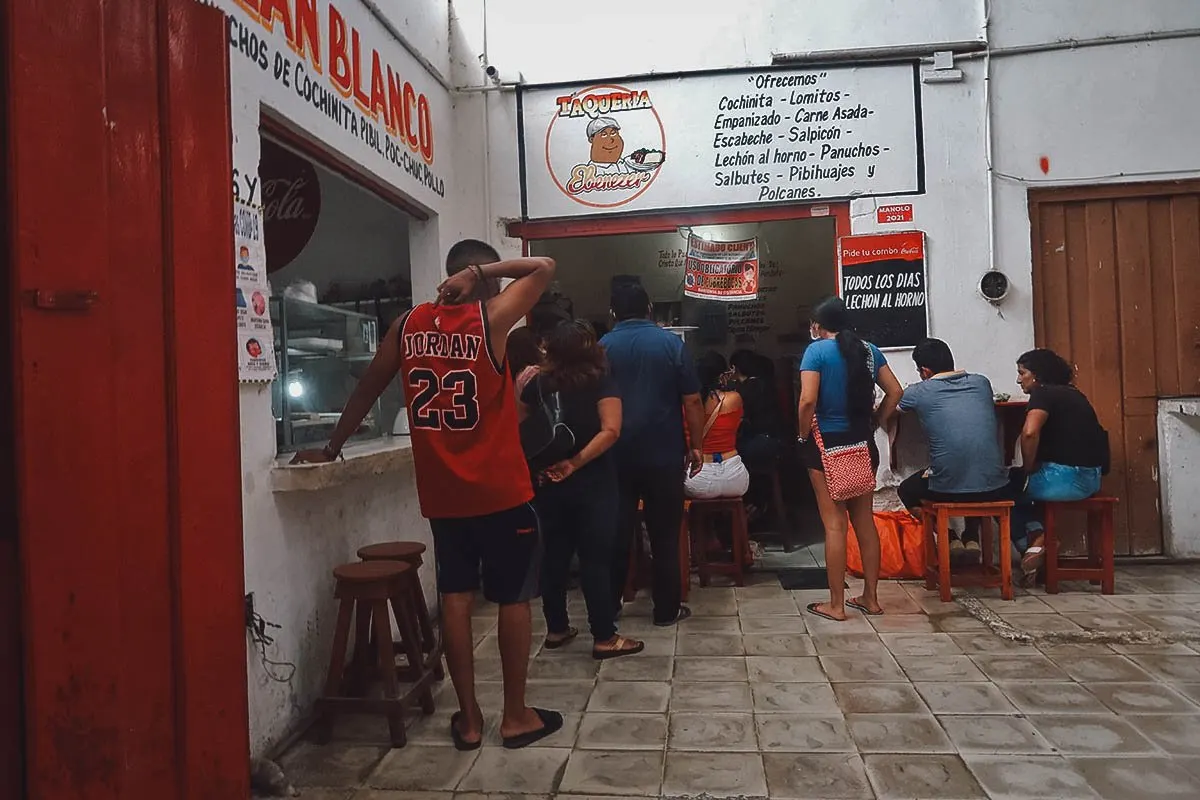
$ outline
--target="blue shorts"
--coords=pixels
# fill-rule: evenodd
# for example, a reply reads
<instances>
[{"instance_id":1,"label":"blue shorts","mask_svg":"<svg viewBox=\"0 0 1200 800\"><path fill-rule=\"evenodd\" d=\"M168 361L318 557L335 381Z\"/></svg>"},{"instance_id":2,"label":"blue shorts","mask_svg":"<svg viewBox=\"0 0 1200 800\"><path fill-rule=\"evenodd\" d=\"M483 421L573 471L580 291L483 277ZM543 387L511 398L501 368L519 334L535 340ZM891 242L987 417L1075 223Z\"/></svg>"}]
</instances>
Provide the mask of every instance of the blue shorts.
<instances>
[{"instance_id":1,"label":"blue shorts","mask_svg":"<svg viewBox=\"0 0 1200 800\"><path fill-rule=\"evenodd\" d=\"M1101 482L1101 469L1097 467L1084 467L1063 465L1051 462L1042 463L1036 472L1029 476L1024 499L1034 501L1049 501L1066 502L1082 500L1092 496L1100 490Z\"/></svg>"}]
</instances>

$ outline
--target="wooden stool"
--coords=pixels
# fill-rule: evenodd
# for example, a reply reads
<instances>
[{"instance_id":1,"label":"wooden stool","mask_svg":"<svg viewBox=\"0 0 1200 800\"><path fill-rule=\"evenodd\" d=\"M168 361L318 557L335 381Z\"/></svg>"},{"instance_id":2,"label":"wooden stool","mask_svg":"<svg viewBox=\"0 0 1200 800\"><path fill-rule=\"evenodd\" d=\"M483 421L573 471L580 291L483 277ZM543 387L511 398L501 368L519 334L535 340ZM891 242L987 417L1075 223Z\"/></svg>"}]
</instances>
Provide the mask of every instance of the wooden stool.
<instances>
[{"instance_id":1,"label":"wooden stool","mask_svg":"<svg viewBox=\"0 0 1200 800\"><path fill-rule=\"evenodd\" d=\"M693 500L690 509L690 526L695 539L695 552L701 587L708 587L712 573L732 575L736 586L741 587L745 585L746 554L749 550L748 523L744 504L741 498L724 498L708 500ZM732 523L731 560L727 562L709 562L706 544L712 535L714 519L729 514Z\"/></svg>"},{"instance_id":2,"label":"wooden stool","mask_svg":"<svg viewBox=\"0 0 1200 800\"><path fill-rule=\"evenodd\" d=\"M639 526L631 544L625 584L622 598L623 602L632 602L635 598L638 589L649 584L649 579L643 580L641 575L644 566L648 566L648 559L642 559L641 515L642 505L639 501ZM679 535L679 553L681 580L681 602L687 602L690 592L690 581L691 559L688 512L691 501L685 500Z\"/></svg>"},{"instance_id":3,"label":"wooden stool","mask_svg":"<svg viewBox=\"0 0 1200 800\"><path fill-rule=\"evenodd\" d=\"M387 716L392 746L403 747L406 741L403 719L404 710L418 702L426 715L435 711L432 691L433 673L424 668L416 612L412 605L409 591L402 588L402 578L414 568L396 560L348 563L333 570L336 582L335 597L340 601L333 646L324 692L316 704L318 716L316 735L317 743L327 743L331 737L334 719L340 713L380 713ZM412 687L401 697L396 666L389 608L394 612L401 635L401 641L413 675ZM367 698L366 685L370 666L368 662L368 642L372 629L377 649L377 674L383 684L383 698ZM353 658L348 666L346 659L352 616L357 619Z\"/></svg>"},{"instance_id":4,"label":"wooden stool","mask_svg":"<svg viewBox=\"0 0 1200 800\"><path fill-rule=\"evenodd\" d=\"M1094 496L1085 500L1069 502L1046 502L1044 507L1045 583L1046 593L1057 594L1061 580L1085 580L1101 585L1101 594L1110 595L1115 593L1114 560L1115 551L1114 528L1114 511L1119 499L1109 496ZM1064 513L1081 512L1087 514L1086 543L1088 556L1080 558L1060 558L1061 534L1058 523L1058 516Z\"/></svg>"},{"instance_id":5,"label":"wooden stool","mask_svg":"<svg viewBox=\"0 0 1200 800\"><path fill-rule=\"evenodd\" d=\"M795 541L783 496L778 463L774 463L770 467L750 470L751 479L758 477L770 481L772 489L771 496L771 502L772 512L786 553L791 553L798 547Z\"/></svg>"},{"instance_id":6,"label":"wooden stool","mask_svg":"<svg viewBox=\"0 0 1200 800\"><path fill-rule=\"evenodd\" d=\"M364 561L397 561L409 564L413 568L405 574L404 583L411 596L412 602L416 610L421 637L422 649L427 655L428 662L427 666L433 670L438 681L444 679L444 671L441 660L442 645L435 632L419 576L419 569L423 563L422 555L426 552L426 545L420 542L408 541L395 541L364 546L357 551L358 557Z\"/></svg>"},{"instance_id":7,"label":"wooden stool","mask_svg":"<svg viewBox=\"0 0 1200 800\"><path fill-rule=\"evenodd\" d=\"M1011 513L1014 504L1011 500L985 503L923 503L921 509L925 535L925 560L926 590L939 589L942 602L951 602L951 586L965 586L1000 587L1003 600L1012 600ZM950 564L950 546L949 521L950 517L981 518L980 532L982 564L978 567L962 570L952 579ZM998 573L993 563L994 546L992 520L997 516L1000 521L1000 561Z\"/></svg>"}]
</instances>

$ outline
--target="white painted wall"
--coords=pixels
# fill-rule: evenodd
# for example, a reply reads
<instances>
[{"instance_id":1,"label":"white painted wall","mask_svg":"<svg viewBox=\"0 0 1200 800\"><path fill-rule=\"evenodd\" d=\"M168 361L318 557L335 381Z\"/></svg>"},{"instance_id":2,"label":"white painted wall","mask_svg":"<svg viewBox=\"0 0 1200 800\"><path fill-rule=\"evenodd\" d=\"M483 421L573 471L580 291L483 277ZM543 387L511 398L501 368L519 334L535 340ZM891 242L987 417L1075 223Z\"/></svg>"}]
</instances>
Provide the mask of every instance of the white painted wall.
<instances>
[{"instance_id":1,"label":"white painted wall","mask_svg":"<svg viewBox=\"0 0 1200 800\"><path fill-rule=\"evenodd\" d=\"M1164 530L1164 544L1166 553L1177 558L1200 558L1200 495L1196 491L1196 475L1200 468L1200 398L1160 401L1158 413L1159 469L1162 488L1162 514Z\"/></svg>"},{"instance_id":2,"label":"white painted wall","mask_svg":"<svg viewBox=\"0 0 1200 800\"><path fill-rule=\"evenodd\" d=\"M273 492L273 472L279 468L269 386L245 384L240 389L246 592L254 592L256 609L266 619L283 627L270 633L277 641L267 652L269 659L297 666L289 682L276 682L261 663L257 650L248 644L251 755L265 754L298 726L320 692L328 662L336 611L331 570L339 564L354 560L357 547L373 542L410 538L432 544L427 523L420 516L411 466L317 491ZM267 71L235 47L231 51L233 161L244 191L256 175L259 157L259 119L265 110L282 117L298 132L314 140L334 156L412 201L430 214L429 222L412 221L406 231L379 232L373 239L381 252L407 240L408 252L395 265L411 273L415 298L433 297L447 248L462 235L481 236L483 196L476 177L461 178L456 168L456 151L463 143L451 94L397 41L374 13L357 0L342 0L335 5L360 32L365 50L377 47L385 59L430 100L435 132L434 172L445 182L441 195L375 151L295 94L294 84L285 87L274 75L274 54L294 59L278 25L268 34L232 0L218 0L225 12L254 30L270 51ZM444 77L449 73L449 9L445 0L410 0L390 21ZM435 585L431 557L420 575L430 599ZM319 1L324 38L328 2ZM472 152L483 150L483 139L476 132ZM315 245L326 250L319 230ZM346 187L322 187L335 194ZM258 197L251 208L261 214Z\"/></svg>"},{"instance_id":3,"label":"white painted wall","mask_svg":"<svg viewBox=\"0 0 1200 800\"><path fill-rule=\"evenodd\" d=\"M365 0L365 4L373 11L383 16L394 28L405 44L415 50L432 68L439 77L449 80L450 76L449 20L451 11L449 0Z\"/></svg>"},{"instance_id":4,"label":"white painted wall","mask_svg":"<svg viewBox=\"0 0 1200 800\"><path fill-rule=\"evenodd\" d=\"M772 54L928 43L980 40L984 13L978 0L840 0L835 4L820 0L745 0L736 4L720 0L610 0L602 5L584 0L487 0L488 50L490 61L505 71L520 71L530 83L541 83L770 64Z\"/></svg>"},{"instance_id":5,"label":"white painted wall","mask_svg":"<svg viewBox=\"0 0 1200 800\"><path fill-rule=\"evenodd\" d=\"M1001 48L1065 40L1076 40L1156 31L1177 30L1200 27L1200 7L1192 0L1147 0L1139 2L1121 2L1117 0L991 0L992 13L989 27L991 46ZM942 5L955 4L955 0L943 0Z\"/></svg>"}]
</instances>

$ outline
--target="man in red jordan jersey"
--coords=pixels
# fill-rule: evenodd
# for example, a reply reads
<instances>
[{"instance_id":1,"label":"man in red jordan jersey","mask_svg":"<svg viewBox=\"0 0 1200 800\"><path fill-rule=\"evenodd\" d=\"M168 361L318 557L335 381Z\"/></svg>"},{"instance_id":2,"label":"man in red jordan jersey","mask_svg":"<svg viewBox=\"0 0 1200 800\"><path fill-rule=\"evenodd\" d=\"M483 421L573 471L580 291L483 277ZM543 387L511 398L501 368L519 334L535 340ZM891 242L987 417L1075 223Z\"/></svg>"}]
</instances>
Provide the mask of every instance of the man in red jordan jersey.
<instances>
[{"instance_id":1,"label":"man in red jordan jersey","mask_svg":"<svg viewBox=\"0 0 1200 800\"><path fill-rule=\"evenodd\" d=\"M332 461L397 373L405 390L420 505L433 530L447 664L461 709L452 716L450 736L460 750L474 750L482 744L483 717L475 696L471 620L475 592L482 586L485 598L499 605L499 641L503 675L504 707L500 731L505 747L524 747L562 728L560 713L526 706L525 691L531 636L530 600L537 596L542 546L537 517L529 503L533 496L529 470L520 445L516 401L505 353L508 331L528 314L550 283L555 265L550 258L522 258L502 262L491 245L466 239L453 246L447 256L448 279L439 287L437 302L420 304L390 327L374 359L351 396L325 450L299 453L296 462ZM501 292L500 279L515 279Z\"/></svg>"}]
</instances>

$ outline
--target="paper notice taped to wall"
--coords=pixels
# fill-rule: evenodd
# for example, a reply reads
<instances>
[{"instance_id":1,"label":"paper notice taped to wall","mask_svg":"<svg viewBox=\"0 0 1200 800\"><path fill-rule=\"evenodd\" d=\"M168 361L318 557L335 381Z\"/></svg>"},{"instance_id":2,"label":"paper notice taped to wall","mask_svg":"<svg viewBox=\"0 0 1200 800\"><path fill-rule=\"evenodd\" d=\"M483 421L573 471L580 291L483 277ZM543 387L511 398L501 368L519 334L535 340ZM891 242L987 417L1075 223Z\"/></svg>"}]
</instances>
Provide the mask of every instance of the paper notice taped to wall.
<instances>
[{"instance_id":1,"label":"paper notice taped to wall","mask_svg":"<svg viewBox=\"0 0 1200 800\"><path fill-rule=\"evenodd\" d=\"M685 264L685 295L692 298L721 301L750 301L757 299L759 284L759 263L757 238L725 242L709 241L692 234L688 240L688 249Z\"/></svg>"}]
</instances>

